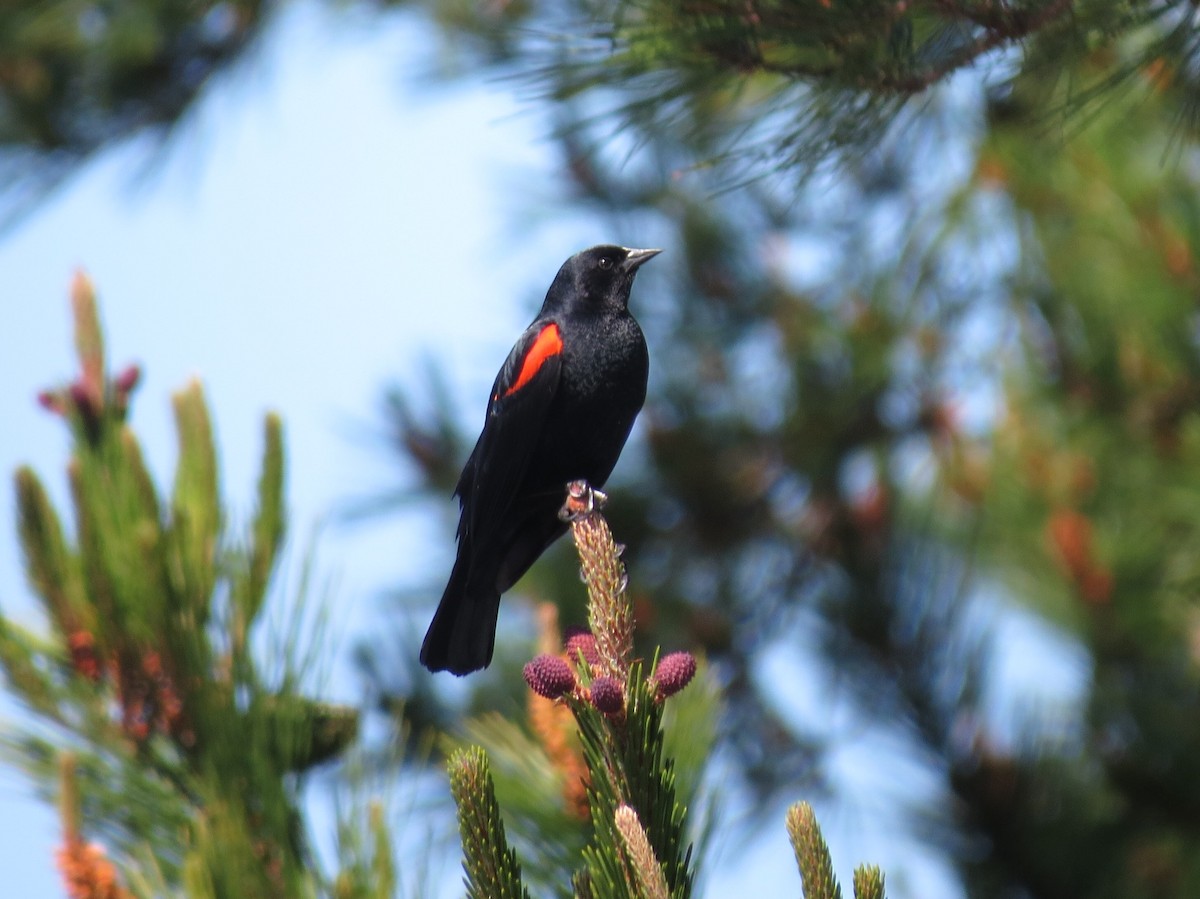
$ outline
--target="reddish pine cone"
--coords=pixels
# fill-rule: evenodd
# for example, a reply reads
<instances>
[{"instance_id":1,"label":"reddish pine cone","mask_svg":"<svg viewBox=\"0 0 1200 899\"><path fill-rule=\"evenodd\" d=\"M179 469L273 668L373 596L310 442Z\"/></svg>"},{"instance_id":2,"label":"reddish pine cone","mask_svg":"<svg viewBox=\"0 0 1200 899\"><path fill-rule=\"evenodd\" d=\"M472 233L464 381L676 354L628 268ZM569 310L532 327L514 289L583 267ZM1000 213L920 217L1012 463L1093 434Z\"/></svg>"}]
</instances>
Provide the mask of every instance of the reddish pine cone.
<instances>
[{"instance_id":1,"label":"reddish pine cone","mask_svg":"<svg viewBox=\"0 0 1200 899\"><path fill-rule=\"evenodd\" d=\"M574 627L568 628L565 645L566 653L571 662L577 661L581 652L589 667L600 664L600 658L595 638L593 634L585 628Z\"/></svg>"},{"instance_id":2,"label":"reddish pine cone","mask_svg":"<svg viewBox=\"0 0 1200 899\"><path fill-rule=\"evenodd\" d=\"M590 701L596 709L607 716L618 714L624 710L624 698L622 686L616 679L609 676L601 676L593 680L590 687Z\"/></svg>"},{"instance_id":3,"label":"reddish pine cone","mask_svg":"<svg viewBox=\"0 0 1200 899\"><path fill-rule=\"evenodd\" d=\"M560 657L546 654L540 654L524 666L523 676L530 689L539 695L549 699L556 699L573 690L576 684L575 676L567 662Z\"/></svg>"},{"instance_id":4,"label":"reddish pine cone","mask_svg":"<svg viewBox=\"0 0 1200 899\"><path fill-rule=\"evenodd\" d=\"M660 659L654 675L654 680L657 686L657 694L660 699L664 699L678 692L688 685L696 673L697 665L695 657L690 652L676 652L667 654Z\"/></svg>"},{"instance_id":5,"label":"reddish pine cone","mask_svg":"<svg viewBox=\"0 0 1200 899\"><path fill-rule=\"evenodd\" d=\"M103 677L102 667L96 651L95 638L90 632L83 630L78 630L71 633L67 638L67 642L72 665L76 672L94 683L98 683Z\"/></svg>"},{"instance_id":6,"label":"reddish pine cone","mask_svg":"<svg viewBox=\"0 0 1200 899\"><path fill-rule=\"evenodd\" d=\"M141 371L139 366L135 364L131 364L121 371L113 380L113 388L119 394L127 396L139 384L141 377Z\"/></svg>"},{"instance_id":7,"label":"reddish pine cone","mask_svg":"<svg viewBox=\"0 0 1200 899\"><path fill-rule=\"evenodd\" d=\"M37 401L44 409L58 415L66 415L66 409L62 391L58 391L42 390L37 395Z\"/></svg>"},{"instance_id":8,"label":"reddish pine cone","mask_svg":"<svg viewBox=\"0 0 1200 899\"><path fill-rule=\"evenodd\" d=\"M76 410L84 421L90 424L98 421L101 413L102 398L84 381L80 380L69 385L66 392Z\"/></svg>"}]
</instances>

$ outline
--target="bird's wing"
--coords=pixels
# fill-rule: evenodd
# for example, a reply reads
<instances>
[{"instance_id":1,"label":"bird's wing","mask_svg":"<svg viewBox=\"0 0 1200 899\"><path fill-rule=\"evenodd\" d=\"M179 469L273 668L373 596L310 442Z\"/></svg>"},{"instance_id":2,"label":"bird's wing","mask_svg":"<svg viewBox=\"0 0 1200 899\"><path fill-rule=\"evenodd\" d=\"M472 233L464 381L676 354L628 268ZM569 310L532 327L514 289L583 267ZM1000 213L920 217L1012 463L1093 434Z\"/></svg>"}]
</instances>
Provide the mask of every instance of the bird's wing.
<instances>
[{"instance_id":1,"label":"bird's wing","mask_svg":"<svg viewBox=\"0 0 1200 899\"><path fill-rule=\"evenodd\" d=\"M460 496L463 508L459 537L466 535L474 541L487 542L491 536L486 530L500 522L516 495L542 431L547 413L559 385L563 342L560 327L552 321L540 320L531 325L514 346L496 378L489 401L484 428L459 481L456 493Z\"/></svg>"}]
</instances>

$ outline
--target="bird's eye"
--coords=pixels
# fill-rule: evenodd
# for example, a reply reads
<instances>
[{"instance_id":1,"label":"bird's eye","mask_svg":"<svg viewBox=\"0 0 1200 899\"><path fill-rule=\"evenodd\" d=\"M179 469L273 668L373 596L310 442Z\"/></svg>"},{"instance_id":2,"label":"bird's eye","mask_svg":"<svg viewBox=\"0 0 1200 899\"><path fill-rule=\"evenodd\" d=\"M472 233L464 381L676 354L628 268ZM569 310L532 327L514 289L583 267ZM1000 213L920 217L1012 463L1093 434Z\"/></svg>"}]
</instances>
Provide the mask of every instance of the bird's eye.
<instances>
[{"instance_id":1,"label":"bird's eye","mask_svg":"<svg viewBox=\"0 0 1200 899\"><path fill-rule=\"evenodd\" d=\"M602 256L598 261L598 265L601 269L606 270L612 267L613 261L610 257L606 256Z\"/></svg>"}]
</instances>

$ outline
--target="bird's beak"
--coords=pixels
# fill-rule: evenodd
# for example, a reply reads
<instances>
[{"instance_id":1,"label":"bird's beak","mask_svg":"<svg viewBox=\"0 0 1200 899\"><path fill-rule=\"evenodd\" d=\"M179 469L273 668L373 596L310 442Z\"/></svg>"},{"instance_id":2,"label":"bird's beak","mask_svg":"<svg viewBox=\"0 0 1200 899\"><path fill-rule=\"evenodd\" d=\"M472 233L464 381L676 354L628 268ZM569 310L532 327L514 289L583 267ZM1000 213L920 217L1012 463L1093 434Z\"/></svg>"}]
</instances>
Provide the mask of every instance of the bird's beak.
<instances>
[{"instance_id":1,"label":"bird's beak","mask_svg":"<svg viewBox=\"0 0 1200 899\"><path fill-rule=\"evenodd\" d=\"M660 249L641 249L623 248L627 254L626 258L622 264L623 269L628 272L636 271L640 266L663 251Z\"/></svg>"}]
</instances>

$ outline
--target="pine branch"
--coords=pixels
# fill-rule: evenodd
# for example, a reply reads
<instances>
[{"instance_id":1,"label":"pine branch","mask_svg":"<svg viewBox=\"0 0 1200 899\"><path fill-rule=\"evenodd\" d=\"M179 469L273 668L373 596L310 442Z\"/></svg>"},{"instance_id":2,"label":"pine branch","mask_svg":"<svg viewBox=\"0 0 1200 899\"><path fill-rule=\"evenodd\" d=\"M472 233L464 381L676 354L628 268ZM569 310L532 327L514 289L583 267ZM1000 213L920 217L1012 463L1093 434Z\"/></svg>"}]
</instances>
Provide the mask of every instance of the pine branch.
<instances>
[{"instance_id":1,"label":"pine branch","mask_svg":"<svg viewBox=\"0 0 1200 899\"><path fill-rule=\"evenodd\" d=\"M282 422L278 415L267 415L264 425L264 445L257 499L257 509L251 531L250 570L246 585L245 595L241 598L242 612L247 620L252 620L257 614L265 598L267 585L286 532L286 515L283 492L285 470L282 428Z\"/></svg>"},{"instance_id":2,"label":"pine branch","mask_svg":"<svg viewBox=\"0 0 1200 899\"><path fill-rule=\"evenodd\" d=\"M60 758L60 786L59 799L60 815L63 826L63 844L56 854L56 861L63 879L69 899L132 899L132 894L119 884L116 870L98 845L86 842L82 835L82 821L81 804L76 775L76 760L73 755L65 754Z\"/></svg>"},{"instance_id":3,"label":"pine branch","mask_svg":"<svg viewBox=\"0 0 1200 899\"><path fill-rule=\"evenodd\" d=\"M624 859L624 839L615 824L618 809L624 804L633 808L643 824L655 857L659 859L672 899L684 899L691 894L692 876L690 866L691 848L688 844L686 810L676 799L673 763L663 755L662 706L648 680L642 676L640 663L635 663L630 670L625 708L618 714L600 712L588 699L573 698L569 700L579 726L585 758L591 776L588 794L595 840L583 853L590 881L599 896L637 896Z\"/></svg>"},{"instance_id":4,"label":"pine branch","mask_svg":"<svg viewBox=\"0 0 1200 899\"><path fill-rule=\"evenodd\" d=\"M841 890L833 871L832 859L812 809L808 803L801 802L789 807L787 814L787 828L801 875L804 899L841 899Z\"/></svg>"},{"instance_id":5,"label":"pine branch","mask_svg":"<svg viewBox=\"0 0 1200 899\"><path fill-rule=\"evenodd\" d=\"M710 40L698 39L695 46L717 64L743 77L756 72L813 82L830 81L858 91L907 95L920 93L999 48L1017 44L1061 21L1070 11L1076 0L1056 0L1048 6L1026 7L988 4L980 8L953 0L936 0L931 7L944 19L943 28L954 22L973 26L980 32L972 39L932 63L921 65L917 62L923 54L911 54L911 64L879 64L873 68L853 71L840 51L858 37L848 27L838 34L828 27L824 37L836 62L816 63L797 54L795 48L806 42L796 31L795 12L758 3L732 5L709 13L703 22L693 26L708 35ZM911 33L910 7L913 3L880 4L879 13L869 26L876 36L884 35L895 46L894 32L902 22ZM791 48L780 49L779 36L794 42ZM627 35L631 41L647 36L634 30ZM773 56L765 55L763 44L771 44ZM721 24L715 24L712 13L725 18ZM864 30L863 38L872 36Z\"/></svg>"},{"instance_id":6,"label":"pine branch","mask_svg":"<svg viewBox=\"0 0 1200 899\"><path fill-rule=\"evenodd\" d=\"M75 327L75 345L81 368L81 378L74 386L76 399L80 406L97 415L101 412L105 397L105 364L103 340L96 304L94 291L90 282L81 272L76 272L71 289L71 297Z\"/></svg>"},{"instance_id":7,"label":"pine branch","mask_svg":"<svg viewBox=\"0 0 1200 899\"><path fill-rule=\"evenodd\" d=\"M664 754L663 703L686 687L697 673L696 659L688 652L666 654L646 677L640 661L632 661L632 612L617 546L599 510L602 499L585 482L573 482L560 516L571 525L589 598L589 618L596 632L572 632L561 655L551 654L544 636L541 653L525 666L524 678L540 702L564 702L575 718L587 771L586 802L592 825L592 840L582 853L583 869L573 872L572 885L577 899L688 899L692 888L692 847L687 844L687 808L677 800L673 761ZM520 886L520 869L508 845L483 749L473 748L457 752L451 759L451 785L458 807L469 893L473 896L514 895ZM806 899L841 899L830 856L810 806L801 802L788 811L788 827L801 871ZM883 899L882 876L876 868L862 867L855 872L856 899ZM540 737L553 743L553 729L539 704ZM543 616L545 634L559 633L554 618ZM475 734L486 737L489 731L476 727ZM494 741L499 728L489 729Z\"/></svg>"},{"instance_id":8,"label":"pine branch","mask_svg":"<svg viewBox=\"0 0 1200 899\"><path fill-rule=\"evenodd\" d=\"M520 865L514 852L508 845L485 752L479 747L470 747L454 752L448 763L451 790L458 809L459 826L463 849L467 891L471 899L528 899L529 895L522 882Z\"/></svg>"},{"instance_id":9,"label":"pine branch","mask_svg":"<svg viewBox=\"0 0 1200 899\"><path fill-rule=\"evenodd\" d=\"M341 753L357 734L358 713L297 694L298 673L286 669L280 683L269 689L251 644L284 526L282 437L278 420L269 419L251 553L228 549L212 425L201 387L194 383L174 397L180 460L170 503L162 502L125 417L140 372L133 366L110 378L104 369L104 347L94 293L81 274L71 289L81 374L73 383L41 395L42 405L68 422L74 438L69 471L76 537L70 540L38 477L27 467L16 474L21 539L29 580L47 612L52 633L41 639L0 616L0 658L8 686L40 720L54 725L58 743L37 733L4 735L0 747L46 789L58 781L69 818L61 865L74 895L113 897L106 872L124 865L128 884L161 883L158 894L312 896L321 879L307 851L296 774ZM84 831L104 837L114 861L80 836Z\"/></svg>"},{"instance_id":10,"label":"pine branch","mask_svg":"<svg viewBox=\"0 0 1200 899\"><path fill-rule=\"evenodd\" d=\"M885 876L879 867L871 865L861 865L854 870L854 891L855 899L885 899Z\"/></svg>"},{"instance_id":11,"label":"pine branch","mask_svg":"<svg viewBox=\"0 0 1200 899\"><path fill-rule=\"evenodd\" d=\"M832 858L811 806L805 802L797 802L788 809L786 820L787 829L801 875L804 899L841 899L842 893L834 872ZM883 874L877 866L861 865L854 871L854 899L885 899Z\"/></svg>"},{"instance_id":12,"label":"pine branch","mask_svg":"<svg viewBox=\"0 0 1200 899\"><path fill-rule=\"evenodd\" d=\"M43 486L31 468L23 467L16 472L15 480L18 514L18 531L28 579L32 588L42 596L53 621L65 633L73 633L82 622L78 620L83 610L74 562L68 550L63 528Z\"/></svg>"},{"instance_id":13,"label":"pine branch","mask_svg":"<svg viewBox=\"0 0 1200 899\"><path fill-rule=\"evenodd\" d=\"M605 499L584 482L572 482L560 516L571 523L588 595L594 642L576 640L579 674L585 683L563 691L579 726L584 756L589 771L588 798L595 840L583 853L587 874L581 879L596 896L638 896L640 879L627 862L627 836L617 825L632 812L639 819L656 868L664 878L664 887L673 899L687 899L692 885L685 808L677 802L672 761L663 756L662 693L659 682L643 675L641 663L631 663L633 615L619 550L599 509ZM541 656L536 660L548 669L554 656ZM687 684L690 675L675 682L673 693Z\"/></svg>"},{"instance_id":14,"label":"pine branch","mask_svg":"<svg viewBox=\"0 0 1200 899\"><path fill-rule=\"evenodd\" d=\"M636 812L632 807L623 804L619 806L614 816L615 825L623 840L630 868L631 868L640 894L643 899L668 899L669 894L660 863L656 857Z\"/></svg>"},{"instance_id":15,"label":"pine branch","mask_svg":"<svg viewBox=\"0 0 1200 899\"><path fill-rule=\"evenodd\" d=\"M604 494L594 491L584 481L576 481L568 485L568 498L561 514L569 522L580 559L582 576L587 587L589 622L600 658L600 673L622 681L627 676L633 649L633 608L625 594L627 578L620 556L622 549L616 544L606 521L599 513L606 500Z\"/></svg>"}]
</instances>

